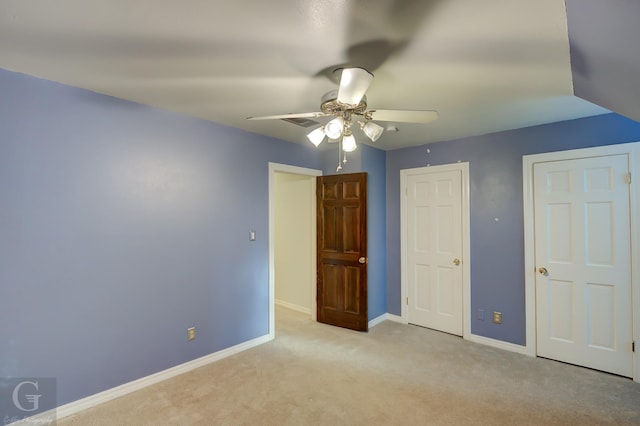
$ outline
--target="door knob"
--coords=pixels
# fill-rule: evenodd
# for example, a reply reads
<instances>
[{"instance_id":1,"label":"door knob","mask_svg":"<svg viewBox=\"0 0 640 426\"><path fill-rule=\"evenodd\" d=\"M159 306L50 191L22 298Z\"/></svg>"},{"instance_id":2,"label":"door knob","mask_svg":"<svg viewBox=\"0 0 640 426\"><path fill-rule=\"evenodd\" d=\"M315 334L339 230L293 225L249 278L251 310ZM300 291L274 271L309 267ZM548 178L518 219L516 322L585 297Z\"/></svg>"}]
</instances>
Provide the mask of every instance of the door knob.
<instances>
[{"instance_id":1,"label":"door knob","mask_svg":"<svg viewBox=\"0 0 640 426\"><path fill-rule=\"evenodd\" d=\"M454 265L459 266L461 262L460 259L457 258L453 260Z\"/></svg>"},{"instance_id":2,"label":"door knob","mask_svg":"<svg viewBox=\"0 0 640 426\"><path fill-rule=\"evenodd\" d=\"M364 257L360 257L358 261L359 261L360 264L365 264L367 261L368 260Z\"/></svg>"},{"instance_id":3,"label":"door knob","mask_svg":"<svg viewBox=\"0 0 640 426\"><path fill-rule=\"evenodd\" d=\"M538 270L539 273L545 276L549 275L548 274L548 270L544 267L540 267Z\"/></svg>"}]
</instances>

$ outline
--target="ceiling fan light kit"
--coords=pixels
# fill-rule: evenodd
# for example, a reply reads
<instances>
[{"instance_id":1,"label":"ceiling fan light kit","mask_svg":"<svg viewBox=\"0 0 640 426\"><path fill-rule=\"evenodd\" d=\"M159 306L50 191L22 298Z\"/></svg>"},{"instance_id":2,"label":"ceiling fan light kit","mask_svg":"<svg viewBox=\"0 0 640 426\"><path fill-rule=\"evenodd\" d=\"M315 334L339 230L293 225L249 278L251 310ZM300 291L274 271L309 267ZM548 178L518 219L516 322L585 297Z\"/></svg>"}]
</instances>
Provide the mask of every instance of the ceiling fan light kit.
<instances>
[{"instance_id":1,"label":"ceiling fan light kit","mask_svg":"<svg viewBox=\"0 0 640 426\"><path fill-rule=\"evenodd\" d=\"M371 121L363 122L361 120L360 124L363 131L368 138L373 142L377 141L383 133L384 129L383 127Z\"/></svg>"},{"instance_id":2,"label":"ceiling fan light kit","mask_svg":"<svg viewBox=\"0 0 640 426\"><path fill-rule=\"evenodd\" d=\"M327 123L324 127L324 131L328 138L333 139L339 139L343 132L345 126L345 122L343 117L337 117Z\"/></svg>"},{"instance_id":3,"label":"ceiling fan light kit","mask_svg":"<svg viewBox=\"0 0 640 426\"><path fill-rule=\"evenodd\" d=\"M385 127L379 125L371 120L382 121L416 123L425 124L438 118L438 113L434 111L422 110L367 110L367 99L365 95L373 79L373 74L362 68L345 68L336 70L336 72L341 71L339 87L337 91L330 91L321 98L321 112L312 112L254 117L247 117L251 120L281 119L285 121L294 118L306 118L335 117L324 125L313 130L306 135L310 142L317 147L323 142L326 136L330 142L340 142L338 151L339 159L337 171L342 169L341 163L346 163L346 153L354 151L357 147L356 140L351 129L353 116L361 117L364 121L358 121L361 131L373 142L377 141L385 131ZM397 131L396 126L386 126L387 131Z\"/></svg>"},{"instance_id":4,"label":"ceiling fan light kit","mask_svg":"<svg viewBox=\"0 0 640 426\"><path fill-rule=\"evenodd\" d=\"M342 139L342 150L345 152L354 152L357 147L357 145L354 137L350 131L347 132L349 133L345 133Z\"/></svg>"},{"instance_id":5,"label":"ceiling fan light kit","mask_svg":"<svg viewBox=\"0 0 640 426\"><path fill-rule=\"evenodd\" d=\"M313 144L317 147L318 146L323 142L325 135L324 127L319 127L307 134L307 137L310 141Z\"/></svg>"}]
</instances>

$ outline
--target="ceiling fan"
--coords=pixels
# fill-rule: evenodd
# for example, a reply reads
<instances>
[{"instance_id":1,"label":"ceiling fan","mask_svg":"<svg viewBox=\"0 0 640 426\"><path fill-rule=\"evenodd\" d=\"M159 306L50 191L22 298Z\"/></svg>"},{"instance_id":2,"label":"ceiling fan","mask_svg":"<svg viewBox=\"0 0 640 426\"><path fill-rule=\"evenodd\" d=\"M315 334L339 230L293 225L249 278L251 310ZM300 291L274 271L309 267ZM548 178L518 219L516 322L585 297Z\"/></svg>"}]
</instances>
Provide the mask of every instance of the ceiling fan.
<instances>
[{"instance_id":1,"label":"ceiling fan","mask_svg":"<svg viewBox=\"0 0 640 426\"><path fill-rule=\"evenodd\" d=\"M307 118L335 117L325 124L311 131L307 137L315 146L319 146L327 136L329 142L339 142L339 159L344 154L342 162L346 164L346 153L354 151L357 147L351 128L354 119L358 120L359 125L364 134L373 142L379 139L385 129L373 121L379 121L413 123L426 124L438 118L438 111L426 110L395 110L367 109L367 102L365 94L373 79L373 74L362 68L342 68L334 72L341 72L338 91L334 90L327 93L321 99L320 111L316 112L294 113L266 116L246 117L250 120L263 120L280 119L285 120ZM342 167L339 161L337 172L341 171Z\"/></svg>"}]
</instances>

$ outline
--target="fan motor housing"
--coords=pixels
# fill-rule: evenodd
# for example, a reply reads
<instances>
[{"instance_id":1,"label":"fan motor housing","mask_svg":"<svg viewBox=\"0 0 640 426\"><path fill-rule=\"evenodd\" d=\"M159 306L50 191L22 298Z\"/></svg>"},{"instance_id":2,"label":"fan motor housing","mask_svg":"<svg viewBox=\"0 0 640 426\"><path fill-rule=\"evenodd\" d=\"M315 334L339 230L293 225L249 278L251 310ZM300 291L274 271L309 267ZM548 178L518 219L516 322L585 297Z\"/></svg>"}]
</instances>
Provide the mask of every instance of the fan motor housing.
<instances>
[{"instance_id":1,"label":"fan motor housing","mask_svg":"<svg viewBox=\"0 0 640 426\"><path fill-rule=\"evenodd\" d=\"M360 102L356 106L342 103L337 100L338 94L337 90L332 90L324 95L321 100L321 111L326 114L334 115L338 115L344 112L348 111L353 113L362 115L366 110L367 107L366 96L363 96Z\"/></svg>"}]
</instances>

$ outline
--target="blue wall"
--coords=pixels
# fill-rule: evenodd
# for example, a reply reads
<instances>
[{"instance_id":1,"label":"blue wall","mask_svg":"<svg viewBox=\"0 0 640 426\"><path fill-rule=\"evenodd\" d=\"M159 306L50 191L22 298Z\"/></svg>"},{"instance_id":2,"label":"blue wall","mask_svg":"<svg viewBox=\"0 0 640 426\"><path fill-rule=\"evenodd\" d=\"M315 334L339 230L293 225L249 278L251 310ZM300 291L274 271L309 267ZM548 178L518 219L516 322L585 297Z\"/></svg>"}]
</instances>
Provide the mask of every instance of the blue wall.
<instances>
[{"instance_id":1,"label":"blue wall","mask_svg":"<svg viewBox=\"0 0 640 426\"><path fill-rule=\"evenodd\" d=\"M11 72L0 71L0 377L57 377L59 403L63 404L268 333L268 161L320 169L321 157L312 146L293 144ZM197 340L186 342L186 328L197 326ZM258 241L249 243L249 229L257 230Z\"/></svg>"},{"instance_id":2,"label":"blue wall","mask_svg":"<svg viewBox=\"0 0 640 426\"><path fill-rule=\"evenodd\" d=\"M637 79L640 75L640 26L638 22L640 15L640 0L566 0L572 71L575 95L636 120L640 120L640 83Z\"/></svg>"},{"instance_id":3,"label":"blue wall","mask_svg":"<svg viewBox=\"0 0 640 426\"><path fill-rule=\"evenodd\" d=\"M400 316L400 170L410 168L459 162L470 162L470 207L471 291L472 333L521 345L525 345L524 248L522 174L522 156L531 154L629 142L640 141L640 124L615 114L608 114L599 116L432 144L387 152L387 311ZM503 313L503 324L497 325L489 321L478 321L475 314L479 308L489 312L496 310Z\"/></svg>"},{"instance_id":4,"label":"blue wall","mask_svg":"<svg viewBox=\"0 0 640 426\"><path fill-rule=\"evenodd\" d=\"M375 148L362 144L358 149L361 154L362 168L368 175L368 262L368 312L369 320L374 319L387 312L386 305L386 196L386 153Z\"/></svg>"}]
</instances>

